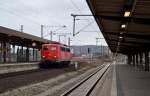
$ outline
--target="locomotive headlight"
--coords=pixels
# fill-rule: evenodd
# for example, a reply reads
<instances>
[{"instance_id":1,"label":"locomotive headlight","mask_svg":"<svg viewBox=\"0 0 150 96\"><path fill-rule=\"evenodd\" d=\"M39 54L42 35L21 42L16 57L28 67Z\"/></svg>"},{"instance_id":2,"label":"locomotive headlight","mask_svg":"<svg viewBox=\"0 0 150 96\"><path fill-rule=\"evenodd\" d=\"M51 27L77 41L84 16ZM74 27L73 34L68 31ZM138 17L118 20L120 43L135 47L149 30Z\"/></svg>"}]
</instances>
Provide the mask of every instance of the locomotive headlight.
<instances>
[{"instance_id":1,"label":"locomotive headlight","mask_svg":"<svg viewBox=\"0 0 150 96\"><path fill-rule=\"evenodd\" d=\"M43 56L41 57L45 58L45 56Z\"/></svg>"},{"instance_id":2,"label":"locomotive headlight","mask_svg":"<svg viewBox=\"0 0 150 96\"><path fill-rule=\"evenodd\" d=\"M55 59L57 56L54 56Z\"/></svg>"}]
</instances>

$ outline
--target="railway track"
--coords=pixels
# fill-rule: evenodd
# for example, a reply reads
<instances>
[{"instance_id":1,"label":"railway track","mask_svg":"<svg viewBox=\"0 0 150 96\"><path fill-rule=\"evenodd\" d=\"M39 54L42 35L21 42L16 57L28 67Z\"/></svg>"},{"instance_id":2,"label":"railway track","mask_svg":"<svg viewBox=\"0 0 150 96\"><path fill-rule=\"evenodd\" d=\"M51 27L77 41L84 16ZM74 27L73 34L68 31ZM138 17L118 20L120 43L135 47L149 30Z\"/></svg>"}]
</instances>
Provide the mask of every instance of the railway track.
<instances>
[{"instance_id":1,"label":"railway track","mask_svg":"<svg viewBox=\"0 0 150 96\"><path fill-rule=\"evenodd\" d=\"M62 94L61 96L90 96L91 93L97 84L102 78L103 76L106 72L110 65L111 64L106 64L104 65L105 64L102 65L92 74L88 76L80 82L78 83L74 86Z\"/></svg>"},{"instance_id":2,"label":"railway track","mask_svg":"<svg viewBox=\"0 0 150 96\"><path fill-rule=\"evenodd\" d=\"M37 69L28 71L18 72L11 73L5 74L1 74L0 77L0 93L2 93L9 90L21 87L21 86L25 86L33 83L43 82L41 81L47 80L54 77L64 73L66 73L65 68L63 69ZM51 73L55 73L56 74L51 74Z\"/></svg>"}]
</instances>

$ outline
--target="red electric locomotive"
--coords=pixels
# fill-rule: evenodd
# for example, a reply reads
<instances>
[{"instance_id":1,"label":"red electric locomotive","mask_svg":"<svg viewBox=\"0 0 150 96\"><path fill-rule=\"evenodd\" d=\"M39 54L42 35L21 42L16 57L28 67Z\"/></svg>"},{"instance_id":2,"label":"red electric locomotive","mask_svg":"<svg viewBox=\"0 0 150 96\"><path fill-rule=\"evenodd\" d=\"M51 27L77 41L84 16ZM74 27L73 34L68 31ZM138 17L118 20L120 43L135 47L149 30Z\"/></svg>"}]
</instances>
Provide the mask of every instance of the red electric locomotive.
<instances>
[{"instance_id":1,"label":"red electric locomotive","mask_svg":"<svg viewBox=\"0 0 150 96\"><path fill-rule=\"evenodd\" d=\"M42 63L40 63L40 67L51 66L60 66L67 65L69 64L72 57L72 54L69 47L66 45L56 42L55 43L45 44L42 45L41 55L42 59Z\"/></svg>"}]
</instances>

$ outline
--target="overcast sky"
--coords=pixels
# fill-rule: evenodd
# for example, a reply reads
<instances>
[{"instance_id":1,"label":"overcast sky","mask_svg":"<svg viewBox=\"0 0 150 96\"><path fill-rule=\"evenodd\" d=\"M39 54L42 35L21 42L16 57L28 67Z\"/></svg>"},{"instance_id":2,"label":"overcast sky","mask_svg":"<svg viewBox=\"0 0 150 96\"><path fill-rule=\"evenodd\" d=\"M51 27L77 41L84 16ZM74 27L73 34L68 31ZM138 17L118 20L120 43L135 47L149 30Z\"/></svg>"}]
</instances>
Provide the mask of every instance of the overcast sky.
<instances>
[{"instance_id":1,"label":"overcast sky","mask_svg":"<svg viewBox=\"0 0 150 96\"><path fill-rule=\"evenodd\" d=\"M70 13L77 14L91 14L91 13L87 5L86 0L0 0L0 26L3 26L17 30L20 30L20 25L24 25L24 32L34 35L41 37L40 36L40 26L41 24L45 25L44 30L44 35L46 39L50 39L49 32L51 31L56 32L54 31L58 30L54 36L53 34L53 39L54 41L58 41L58 35L66 33L71 33L72 33L72 29L73 18ZM72 37L72 34L70 35L68 34L66 38L65 37L61 37L61 42L63 43L67 43L67 38L71 36L72 41L71 44L74 45L95 45L96 41L95 37L96 38L101 38L103 37L96 23L92 17L76 17L81 20L76 20L76 32L80 31L80 33L74 37ZM99 44L107 45L106 44L104 40L100 40ZM68 27L62 28L60 27L64 25ZM91 32L88 31L93 31Z\"/></svg>"}]
</instances>

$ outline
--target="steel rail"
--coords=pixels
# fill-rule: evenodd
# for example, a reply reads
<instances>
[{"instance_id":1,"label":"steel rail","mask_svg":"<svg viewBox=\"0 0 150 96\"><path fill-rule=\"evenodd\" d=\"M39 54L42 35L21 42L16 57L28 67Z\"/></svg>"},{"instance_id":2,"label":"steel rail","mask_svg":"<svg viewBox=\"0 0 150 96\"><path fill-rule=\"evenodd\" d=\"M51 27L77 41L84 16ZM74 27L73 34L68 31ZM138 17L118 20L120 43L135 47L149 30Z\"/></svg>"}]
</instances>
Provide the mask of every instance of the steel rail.
<instances>
[{"instance_id":1,"label":"steel rail","mask_svg":"<svg viewBox=\"0 0 150 96\"><path fill-rule=\"evenodd\" d=\"M89 96L92 91L100 80L103 76L109 67L110 65L111 64L107 65L109 64L106 65L104 64L100 66L95 72L88 76L84 79L82 80L78 83L65 92L61 95L59 96L68 96L70 94L76 89L87 81L93 76L95 75L104 68L108 65L108 66L105 71L104 71L100 77L100 79L99 77L97 81L96 79L96 81L92 87L90 89L86 95L87 96ZM105 66L104 67L104 65L105 65Z\"/></svg>"}]
</instances>

